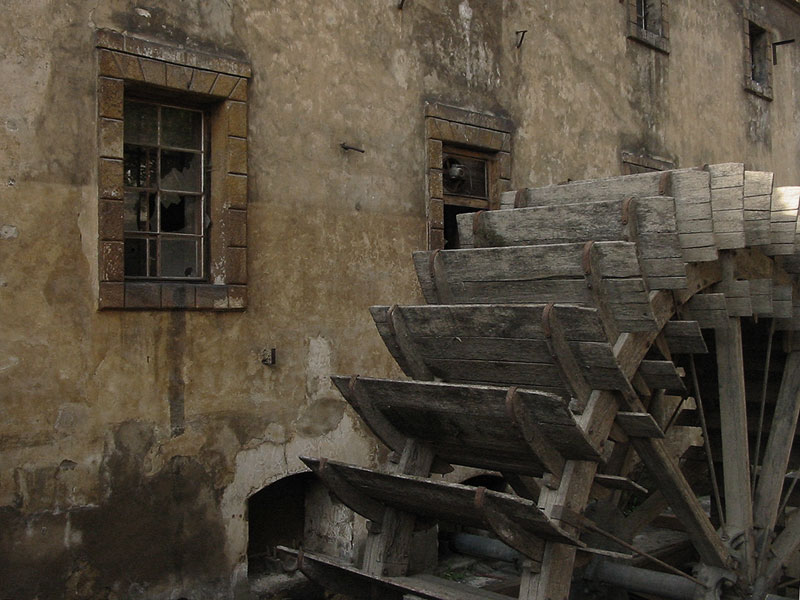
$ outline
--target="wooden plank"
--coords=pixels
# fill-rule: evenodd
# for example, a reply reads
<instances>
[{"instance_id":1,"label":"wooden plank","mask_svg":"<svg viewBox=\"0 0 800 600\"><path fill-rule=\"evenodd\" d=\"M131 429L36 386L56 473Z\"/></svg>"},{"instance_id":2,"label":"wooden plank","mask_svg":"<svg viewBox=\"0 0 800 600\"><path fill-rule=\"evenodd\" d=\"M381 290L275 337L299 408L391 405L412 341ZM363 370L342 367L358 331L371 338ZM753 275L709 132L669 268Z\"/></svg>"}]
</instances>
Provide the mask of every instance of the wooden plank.
<instances>
[{"instance_id":1,"label":"wooden plank","mask_svg":"<svg viewBox=\"0 0 800 600\"><path fill-rule=\"evenodd\" d=\"M772 172L745 171L744 178L744 202L745 234L746 243L750 246L770 244L770 218L773 177Z\"/></svg>"},{"instance_id":2,"label":"wooden plank","mask_svg":"<svg viewBox=\"0 0 800 600\"><path fill-rule=\"evenodd\" d=\"M751 573L754 566L754 551L752 539L753 518L750 479L750 465L747 429L747 415L741 325L738 318L730 318L727 327L719 327L715 331L718 382L723 451L722 453L726 524L734 529L745 533L745 542L743 551L745 572Z\"/></svg>"},{"instance_id":3,"label":"wooden plank","mask_svg":"<svg viewBox=\"0 0 800 600\"><path fill-rule=\"evenodd\" d=\"M300 552L279 545L278 552L297 557L299 569L309 578L329 590L349 597L386 600L404 600L408 595L429 600L508 600L508 596L427 576L415 576L389 577L378 574L370 574L351 565L319 554L305 551Z\"/></svg>"},{"instance_id":4,"label":"wooden plank","mask_svg":"<svg viewBox=\"0 0 800 600\"><path fill-rule=\"evenodd\" d=\"M794 351L787 355L768 440L757 482L754 499L754 526L769 534L775 527L784 481L797 426L798 414L800 414L800 352Z\"/></svg>"},{"instance_id":5,"label":"wooden plank","mask_svg":"<svg viewBox=\"0 0 800 600\"><path fill-rule=\"evenodd\" d=\"M744 196L749 197L756 196L771 195L773 183L773 173L760 171L744 171Z\"/></svg>"},{"instance_id":6,"label":"wooden plank","mask_svg":"<svg viewBox=\"0 0 800 600\"><path fill-rule=\"evenodd\" d=\"M728 323L728 312L724 294L720 293L705 293L693 295L684 305L684 311L682 316L686 319L698 322L701 328L706 328L725 327Z\"/></svg>"},{"instance_id":7,"label":"wooden plank","mask_svg":"<svg viewBox=\"0 0 800 600\"><path fill-rule=\"evenodd\" d=\"M564 457L552 446L543 430L532 416L519 397L516 388L510 388L506 397L506 408L512 421L522 434L531 451L547 471L559 479L563 472L565 461Z\"/></svg>"},{"instance_id":8,"label":"wooden plank","mask_svg":"<svg viewBox=\"0 0 800 600\"><path fill-rule=\"evenodd\" d=\"M800 187L778 187L773 190L771 202L770 227L770 243L764 250L765 254L772 256L779 255L794 255L796 238L798 204L800 200Z\"/></svg>"},{"instance_id":9,"label":"wooden plank","mask_svg":"<svg viewBox=\"0 0 800 600\"><path fill-rule=\"evenodd\" d=\"M687 393L683 380L677 371L672 361L642 360L638 373L642 376L647 386L651 389L663 389L671 393L682 394Z\"/></svg>"},{"instance_id":10,"label":"wooden plank","mask_svg":"<svg viewBox=\"0 0 800 600\"><path fill-rule=\"evenodd\" d=\"M648 495L648 490L634 481L627 477L614 475L598 474L595 477L595 482L605 488L624 491L644 495Z\"/></svg>"},{"instance_id":11,"label":"wooden plank","mask_svg":"<svg viewBox=\"0 0 800 600\"><path fill-rule=\"evenodd\" d=\"M581 403L587 401L593 387L586 381L585 366L578 363L567 340L563 322L559 315L559 309L554 305L548 305L542 313L543 328L548 346L554 363L557 367L564 383Z\"/></svg>"},{"instance_id":12,"label":"wooden plank","mask_svg":"<svg viewBox=\"0 0 800 600\"><path fill-rule=\"evenodd\" d=\"M750 282L746 280L731 280L723 280L712 288L715 293L721 293L725 295L725 302L728 316L752 316L753 312L750 290Z\"/></svg>"},{"instance_id":13,"label":"wooden plank","mask_svg":"<svg viewBox=\"0 0 800 600\"><path fill-rule=\"evenodd\" d=\"M495 515L499 514L515 523L516 528L529 538L533 535L565 543L576 544L577 540L554 523L532 502L516 496L481 488L404 475L389 474L328 460L326 467L334 470L354 488L374 501L401 511L433 519L453 522L475 527L485 527L492 524L485 511L490 511ZM319 469L319 461L303 457L304 462L315 472ZM514 547L525 554L531 547Z\"/></svg>"},{"instance_id":14,"label":"wooden plank","mask_svg":"<svg viewBox=\"0 0 800 600\"><path fill-rule=\"evenodd\" d=\"M729 187L743 187L744 183L744 165L741 163L721 163L707 166L710 174L710 187L713 189Z\"/></svg>"},{"instance_id":15,"label":"wooden plank","mask_svg":"<svg viewBox=\"0 0 800 600\"><path fill-rule=\"evenodd\" d=\"M661 428L650 413L644 412L626 412L621 411L617 413L616 421L627 435L631 437L665 438L665 435Z\"/></svg>"},{"instance_id":16,"label":"wooden plank","mask_svg":"<svg viewBox=\"0 0 800 600\"><path fill-rule=\"evenodd\" d=\"M671 352L678 354L689 353L706 354L708 350L703 337L700 325L697 321L668 321L663 329L664 335Z\"/></svg>"},{"instance_id":17,"label":"wooden plank","mask_svg":"<svg viewBox=\"0 0 800 600\"><path fill-rule=\"evenodd\" d=\"M770 559L763 569L764 580L759 582L765 591L777 584L783 573L784 568L800 548L800 510L796 510L788 517L786 525L783 530L777 537L770 547Z\"/></svg>"},{"instance_id":18,"label":"wooden plank","mask_svg":"<svg viewBox=\"0 0 800 600\"><path fill-rule=\"evenodd\" d=\"M646 173L572 182L565 184L526 189L522 196L522 205L527 207L542 206L583 202L617 200L627 197L643 197L663 195L665 186L664 173L660 172ZM514 207L513 201L509 196L503 205L504 209Z\"/></svg>"}]
</instances>

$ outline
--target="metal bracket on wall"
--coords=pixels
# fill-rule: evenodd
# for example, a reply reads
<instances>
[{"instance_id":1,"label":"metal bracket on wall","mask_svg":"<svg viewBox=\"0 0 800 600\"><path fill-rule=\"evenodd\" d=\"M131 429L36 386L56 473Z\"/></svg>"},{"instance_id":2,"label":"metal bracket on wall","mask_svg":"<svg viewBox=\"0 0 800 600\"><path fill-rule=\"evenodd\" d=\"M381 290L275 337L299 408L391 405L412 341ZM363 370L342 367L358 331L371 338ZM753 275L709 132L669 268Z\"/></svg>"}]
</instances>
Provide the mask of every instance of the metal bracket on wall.
<instances>
[{"instance_id":1,"label":"metal bracket on wall","mask_svg":"<svg viewBox=\"0 0 800 600\"><path fill-rule=\"evenodd\" d=\"M516 48L520 48L524 40L526 34L528 30L519 30L515 32L517 37L516 46Z\"/></svg>"},{"instance_id":2,"label":"metal bracket on wall","mask_svg":"<svg viewBox=\"0 0 800 600\"><path fill-rule=\"evenodd\" d=\"M789 39L772 43L773 65L777 65L777 47L780 46L790 44L795 42L794 38Z\"/></svg>"},{"instance_id":3,"label":"metal bracket on wall","mask_svg":"<svg viewBox=\"0 0 800 600\"><path fill-rule=\"evenodd\" d=\"M406 0L399 0L397 7L399 10L403 10L404 5L405 1Z\"/></svg>"},{"instance_id":4,"label":"metal bracket on wall","mask_svg":"<svg viewBox=\"0 0 800 600\"><path fill-rule=\"evenodd\" d=\"M346 142L342 142L340 145L341 148L346 151L355 151L361 153L365 153L365 150L348 144Z\"/></svg>"}]
</instances>

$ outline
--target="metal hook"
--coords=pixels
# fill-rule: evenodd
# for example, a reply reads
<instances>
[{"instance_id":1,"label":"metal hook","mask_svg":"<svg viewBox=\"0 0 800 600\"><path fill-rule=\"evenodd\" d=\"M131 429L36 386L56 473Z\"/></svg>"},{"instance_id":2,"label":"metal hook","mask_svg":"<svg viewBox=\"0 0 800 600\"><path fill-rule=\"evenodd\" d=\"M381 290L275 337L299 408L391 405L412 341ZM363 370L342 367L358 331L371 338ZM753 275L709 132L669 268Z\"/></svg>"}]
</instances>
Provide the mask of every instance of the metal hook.
<instances>
[{"instance_id":1,"label":"metal hook","mask_svg":"<svg viewBox=\"0 0 800 600\"><path fill-rule=\"evenodd\" d=\"M515 32L517 36L516 48L520 48L524 40L526 34L528 30L519 30Z\"/></svg>"},{"instance_id":2,"label":"metal hook","mask_svg":"<svg viewBox=\"0 0 800 600\"><path fill-rule=\"evenodd\" d=\"M355 151L361 153L365 153L365 150L348 144L346 142L342 142L340 145L341 148L346 151Z\"/></svg>"}]
</instances>

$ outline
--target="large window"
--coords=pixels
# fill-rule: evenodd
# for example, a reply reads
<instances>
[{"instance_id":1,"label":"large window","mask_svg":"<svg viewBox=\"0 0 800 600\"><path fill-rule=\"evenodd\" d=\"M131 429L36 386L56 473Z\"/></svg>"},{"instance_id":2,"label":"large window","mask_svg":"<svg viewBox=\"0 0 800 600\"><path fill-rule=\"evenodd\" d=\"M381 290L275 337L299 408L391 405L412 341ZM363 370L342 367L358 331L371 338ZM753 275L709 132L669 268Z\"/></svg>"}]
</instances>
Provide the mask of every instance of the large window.
<instances>
[{"instance_id":1,"label":"large window","mask_svg":"<svg viewBox=\"0 0 800 600\"><path fill-rule=\"evenodd\" d=\"M205 149L207 145L205 119L202 111L126 98L124 105L124 245L125 253L124 270L126 279L143 278L201 280L205 277L204 227L206 178L207 180Z\"/></svg>"},{"instance_id":2,"label":"large window","mask_svg":"<svg viewBox=\"0 0 800 600\"><path fill-rule=\"evenodd\" d=\"M243 309L246 305L247 259L247 89L250 66L237 60L161 45L106 30L97 31L98 61L98 96L99 308L104 309Z\"/></svg>"}]
</instances>

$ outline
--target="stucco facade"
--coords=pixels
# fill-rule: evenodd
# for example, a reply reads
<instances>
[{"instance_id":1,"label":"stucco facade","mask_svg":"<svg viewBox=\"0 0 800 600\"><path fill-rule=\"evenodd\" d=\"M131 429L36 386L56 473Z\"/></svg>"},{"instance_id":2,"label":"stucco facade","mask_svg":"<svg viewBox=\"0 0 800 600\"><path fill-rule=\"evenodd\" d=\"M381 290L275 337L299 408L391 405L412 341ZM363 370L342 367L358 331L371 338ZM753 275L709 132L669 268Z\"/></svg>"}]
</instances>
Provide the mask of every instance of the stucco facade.
<instances>
[{"instance_id":1,"label":"stucco facade","mask_svg":"<svg viewBox=\"0 0 800 600\"><path fill-rule=\"evenodd\" d=\"M800 46L781 46L771 70L771 98L746 90L746 20L756 20L776 41L800 37L800 10L794 1L672 0L668 6L668 53L629 37L629 3L438 0L397 0L279 0L9 1L0 28L0 320L0 572L3 598L175 598L247 597L247 499L274 481L304 469L297 455L326 455L369 466L386 459L381 448L330 384L331 372L400 376L368 316L370 304L422 302L409 254L428 245L436 220L425 106L447 105L510 123L510 161L499 186L517 188L621 173L623 152L683 166L739 160L750 169L774 171L776 186L800 180ZM248 65L246 149L247 303L220 310L102 308L98 163L104 143L98 110L100 31ZM276 365L263 365L264 350L276 349Z\"/></svg>"}]
</instances>

